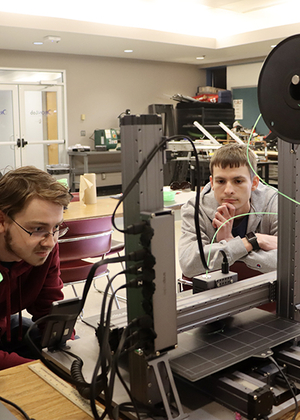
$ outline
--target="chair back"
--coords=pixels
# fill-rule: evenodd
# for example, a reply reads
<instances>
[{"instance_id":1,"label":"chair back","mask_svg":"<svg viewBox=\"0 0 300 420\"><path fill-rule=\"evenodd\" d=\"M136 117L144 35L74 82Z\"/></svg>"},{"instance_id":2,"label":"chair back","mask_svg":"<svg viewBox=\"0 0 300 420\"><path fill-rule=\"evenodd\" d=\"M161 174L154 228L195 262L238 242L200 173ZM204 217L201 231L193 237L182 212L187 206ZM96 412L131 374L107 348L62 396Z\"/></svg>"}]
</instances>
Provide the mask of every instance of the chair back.
<instances>
[{"instance_id":1,"label":"chair back","mask_svg":"<svg viewBox=\"0 0 300 420\"><path fill-rule=\"evenodd\" d=\"M100 257L107 254L111 248L112 227L111 216L105 216L107 217L85 219L79 220L69 221L65 223L69 228L69 230L66 235L59 239L59 249L60 261L63 262L87 258Z\"/></svg>"},{"instance_id":2,"label":"chair back","mask_svg":"<svg viewBox=\"0 0 300 420\"><path fill-rule=\"evenodd\" d=\"M72 286L75 296L78 296L74 284L85 282L89 275L93 262L83 260L89 258L96 258L100 260L106 257L111 251L118 253L124 248L124 244L115 244L114 249L111 249L112 237L113 230L111 216L106 217L85 219L79 220L69 221L65 223L69 228L68 233L58 240L59 245L60 265L60 276L64 284ZM94 286L98 292L103 292L95 286L95 282L96 278L106 276L108 282L110 282L109 271L106 264L98 266L94 274ZM115 294L114 298L117 308L121 308L118 301L119 296ZM114 293L113 285L110 283L111 292Z\"/></svg>"},{"instance_id":3,"label":"chair back","mask_svg":"<svg viewBox=\"0 0 300 420\"><path fill-rule=\"evenodd\" d=\"M71 201L73 202L80 201L80 199L79 192L71 192L72 197Z\"/></svg>"}]
</instances>

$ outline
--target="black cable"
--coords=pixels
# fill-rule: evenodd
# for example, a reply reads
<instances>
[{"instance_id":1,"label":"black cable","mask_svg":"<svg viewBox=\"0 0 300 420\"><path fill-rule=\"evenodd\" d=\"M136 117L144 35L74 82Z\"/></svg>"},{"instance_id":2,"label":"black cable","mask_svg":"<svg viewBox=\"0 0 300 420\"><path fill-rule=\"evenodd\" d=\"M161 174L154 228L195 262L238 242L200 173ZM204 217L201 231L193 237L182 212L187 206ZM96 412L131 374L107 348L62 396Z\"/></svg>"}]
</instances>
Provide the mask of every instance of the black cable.
<instances>
[{"instance_id":1,"label":"black cable","mask_svg":"<svg viewBox=\"0 0 300 420\"><path fill-rule=\"evenodd\" d=\"M119 371L118 366L119 358L125 343L126 339L128 335L129 329L132 324L132 321L124 330L121 336L119 344L117 350L115 351L114 358L114 362L112 366L112 369L110 377L109 390L112 400L113 389L115 380L115 376L116 372L118 376L131 401L134 409L137 416L137 419L140 420L140 415L137 406L133 397L128 387L122 377L121 379L120 379L121 375L118 374ZM115 420L119 420L119 417L114 417ZM117 413L113 413L118 415L118 411Z\"/></svg>"},{"instance_id":2,"label":"black cable","mask_svg":"<svg viewBox=\"0 0 300 420\"><path fill-rule=\"evenodd\" d=\"M197 177L197 182L194 217L197 240L200 257L205 270L209 270L206 260L203 248L201 234L199 219L200 192L200 167L198 155L196 148L193 141L190 137L186 136L175 135L167 138L163 138L153 149L141 165L138 171L129 184L120 198L116 206L112 215L112 221L113 227L117 230L122 233L126 233L126 230L118 228L115 223L115 215L118 208L128 195L139 179L155 155L168 141L184 139L188 140L191 144L195 156Z\"/></svg>"},{"instance_id":3,"label":"black cable","mask_svg":"<svg viewBox=\"0 0 300 420\"><path fill-rule=\"evenodd\" d=\"M133 269L128 269L116 274L113 278L109 280L104 291L101 311L100 322L96 333L100 349L98 357L91 381L91 386L90 403L93 414L96 420L99 420L105 417L106 413L111 417L112 415L112 406L109 395L109 390L107 384L107 375L110 370L111 364L111 352L109 344L109 337L110 317L113 300L117 292L122 288L128 287L126 284L121 286L111 295L110 304L107 311L108 315L106 321L104 320L105 316L105 310L108 293L112 282L116 277L118 275L129 271L133 271ZM106 409L100 418L96 408L95 400L99 394L97 386L97 376L100 368L101 368L101 372L103 384L103 391L105 399L105 405Z\"/></svg>"},{"instance_id":4,"label":"black cable","mask_svg":"<svg viewBox=\"0 0 300 420\"><path fill-rule=\"evenodd\" d=\"M86 299L96 271L100 266L111 263L114 263L126 261L126 256L122 256L124 257L107 258L99 261L94 264L93 265L90 270L87 277L83 291L82 296L82 305L81 310L83 309Z\"/></svg>"},{"instance_id":5,"label":"black cable","mask_svg":"<svg viewBox=\"0 0 300 420\"><path fill-rule=\"evenodd\" d=\"M107 364L111 365L110 373L110 379L109 383L105 382L106 385L104 390L105 406L108 414L112 419L113 413L112 401L115 375L115 366L112 362L111 350L109 345L110 323L112 307L114 298L118 291L136 284L135 280L133 280L117 288L115 292L111 295L106 314L106 318L104 321L104 308L109 286L108 284L104 292L105 298L102 302L102 308L100 321L98 335L100 350L96 366L94 372L93 378L100 367L101 367L102 374L105 370L107 375L108 372L106 368ZM125 340L130 327L136 322L136 320L132 320L123 332L116 353L115 351L114 360L117 351L117 358L124 345ZM138 420L140 419L138 412L137 411ZM103 416L98 420L102 420ZM93 379L92 381L92 388L93 386ZM90 403L94 405L94 402Z\"/></svg>"},{"instance_id":6,"label":"black cable","mask_svg":"<svg viewBox=\"0 0 300 420\"><path fill-rule=\"evenodd\" d=\"M101 419L105 417L106 413L111 417L112 411L109 391L107 387L107 375L110 368L110 361L111 355L109 343L109 332L110 318L113 300L117 291L123 288L138 284L135 278L134 280L120 287L112 294L108 310L108 314L105 324L104 322L104 308L102 313L101 325L106 327L104 336L100 340L100 350L99 355L93 375L91 384L86 382L81 372L82 368L83 362L79 357L64 349L60 349L75 358L71 368L71 376L50 360L45 358L41 350L33 341L30 336L32 329L39 324L52 320L60 321L62 319L66 321L73 320L74 315L61 314L44 316L36 321L28 330L26 336L29 345L40 359L48 368L62 379L74 385L82 396L90 399L91 407L95 420L100 420L97 410L95 400L103 389L107 400L110 404L106 404L107 408L101 417ZM141 267L141 263L147 252L144 248L123 257L109 258L101 260L93 265L88 275L83 292L79 313L82 311L93 279L97 268L104 264L115 263L123 261L138 261L138 263L126 269L122 273L138 274ZM119 273L107 282L103 301L104 305L101 307L105 308L106 301L109 289L112 282ZM97 374L101 366L101 375ZM108 360L108 366L105 364Z\"/></svg>"},{"instance_id":7,"label":"black cable","mask_svg":"<svg viewBox=\"0 0 300 420\"><path fill-rule=\"evenodd\" d=\"M222 273L224 274L228 274L229 272L229 265L227 256L224 250L222 250L221 248L220 253L222 253L223 257L222 268Z\"/></svg>"},{"instance_id":8,"label":"black cable","mask_svg":"<svg viewBox=\"0 0 300 420\"><path fill-rule=\"evenodd\" d=\"M111 284L117 276L121 275L122 274L126 274L126 273L131 271L132 272L134 270L126 269L114 275L113 277L109 279L105 289L103 293L103 296L102 303L104 302L104 306L103 303L102 305L101 314L103 310L103 321L104 319L104 315L106 303L107 295L108 297L108 292L111 286ZM97 327L96 327L88 322L82 318L81 317L81 321L88 326L92 328L96 331L97 331ZM99 322L101 325L101 318L100 316L100 322ZM131 267L135 267L137 266L133 266Z\"/></svg>"},{"instance_id":9,"label":"black cable","mask_svg":"<svg viewBox=\"0 0 300 420\"><path fill-rule=\"evenodd\" d=\"M85 398L91 398L91 407L96 420L99 419L95 403L95 399L99 394L101 389L106 386L105 381L105 376L109 370L106 366L102 366L102 373L98 377L99 366L96 365L92 383L90 384L85 381L81 373L81 370L83 362L79 357L69 352L70 355L75 358L78 363L75 363L75 371L73 370L74 377L68 374L62 369L50 360L45 358L41 350L33 341L30 336L32 329L36 326L42 323L53 320L69 320L73 319L73 315L61 314L55 315L48 315L41 318L31 325L27 332L26 337L29 345L40 359L48 368L62 379L74 385ZM139 261L145 254L144 250L139 250L139 251L131 253L128 256L115 258L105 259L93 265L89 273L85 286L82 299L82 304L79 312L82 310L92 281L96 270L100 266L104 264L113 263L128 260L135 260ZM137 273L140 266L140 263L139 263L123 271L126 272ZM109 347L107 333L102 344L102 349L107 346ZM118 274L109 281L105 290L107 295L112 281ZM106 360L109 360L110 353L104 352L106 355ZM123 286L119 287L115 293L123 287L127 287L127 283ZM67 352L67 351L61 348L60 350ZM110 313L112 305L110 305ZM114 298L115 294L111 296Z\"/></svg>"},{"instance_id":10,"label":"black cable","mask_svg":"<svg viewBox=\"0 0 300 420\"><path fill-rule=\"evenodd\" d=\"M107 258L99 261L94 264L93 265L90 270L87 277L83 291L82 296L82 303L80 312L83 309L88 293L94 277L97 269L101 266L106 264L123 262L126 261L142 261L146 253L145 249L140 249L138 250L130 253L126 255L121 257Z\"/></svg>"},{"instance_id":11,"label":"black cable","mask_svg":"<svg viewBox=\"0 0 300 420\"><path fill-rule=\"evenodd\" d=\"M284 372L273 357L272 356L268 356L269 360L274 364L280 373L287 384L293 397L295 401L295 409L294 414L292 420L296 420L297 415L299 410L298 402L294 391L292 386L291 386L290 382Z\"/></svg>"},{"instance_id":12,"label":"black cable","mask_svg":"<svg viewBox=\"0 0 300 420\"><path fill-rule=\"evenodd\" d=\"M195 157L196 165L196 170L198 175L197 178L196 195L195 204L194 217L195 227L197 239L198 247L202 263L205 270L209 270L206 260L203 247L201 235L200 223L199 219L200 203L200 176L199 178L200 171L200 167L199 160L196 148L192 140L188 138L187 139L191 142Z\"/></svg>"},{"instance_id":13,"label":"black cable","mask_svg":"<svg viewBox=\"0 0 300 420\"><path fill-rule=\"evenodd\" d=\"M137 318L132 320L123 331L117 348L113 356L113 361L111 365L110 378L107 391L108 393L105 399L106 407L111 406L112 404L113 393L115 378L116 373L119 379L127 393L130 399L132 404L132 408L136 413L138 420L140 420L140 416L139 411L137 404L130 391L127 385L123 379L119 371L118 366L118 362L125 343L128 338L128 334L130 330L133 326L137 325L144 328L149 328L150 316L146 315L143 317ZM105 324L105 332L103 338L104 340L108 340L108 336L109 332L111 313L114 296L119 290L126 287L127 288L131 286L131 284L135 284L134 279L132 281L119 287L110 298L110 301L108 306L106 319ZM114 419L118 420L118 417L116 417L116 409L113 410ZM106 356L102 353L103 359ZM104 361L101 362L105 365ZM149 408L146 409L149 411Z\"/></svg>"},{"instance_id":14,"label":"black cable","mask_svg":"<svg viewBox=\"0 0 300 420\"><path fill-rule=\"evenodd\" d=\"M140 167L138 171L129 184L123 193L118 202L116 206L112 215L112 223L115 229L122 233L125 233L125 231L118 228L115 224L115 215L117 210L120 205L125 199L136 184L139 179L153 158L156 154L166 143L171 138L163 138L152 150L147 157L143 162Z\"/></svg>"},{"instance_id":15,"label":"black cable","mask_svg":"<svg viewBox=\"0 0 300 420\"><path fill-rule=\"evenodd\" d=\"M115 292L111 295L107 310L106 319L104 325L100 323L100 328L104 327L102 339L102 351L100 356L101 362L102 371L106 365L106 361L110 361L110 366L112 365L111 356L111 350L109 345L110 323L112 307L114 298L118 291L129 286L128 283L117 288ZM112 417L112 406L112 396L110 391L109 384L104 392L105 394L105 405L109 413L111 412Z\"/></svg>"},{"instance_id":16,"label":"black cable","mask_svg":"<svg viewBox=\"0 0 300 420\"><path fill-rule=\"evenodd\" d=\"M122 288L129 287L128 283L118 288L112 295L109 304L105 323L102 323L104 316L100 318L100 327L98 340L100 348L99 355L95 368L91 384L91 406L93 414L96 420L100 420L95 405L95 400L98 395L96 387L99 370L101 366L101 373L103 377L104 394L107 393L107 403L110 400L109 391L107 387L107 380L105 379L109 366L111 355L109 343L109 331L112 302L116 292ZM197 173L200 174L200 168L199 161L196 149L192 140L185 136L173 136L169 138L163 138L153 149L140 167L137 173L131 181L124 192L115 209L112 216L112 223L115 229L123 233L127 232L116 227L115 222L115 215L118 208L128 195L155 155L168 141L175 139L180 139L185 138L191 143L195 156ZM113 263L124 261L140 261L143 257L144 250L140 250L132 255L128 255L123 257L104 259L93 265L88 275L83 292L81 310L85 304L86 298L97 268L104 264ZM208 269L202 244L199 217L200 189L200 180L197 176L197 187L194 216L197 239L199 251L203 266L207 271ZM35 346L40 355L40 357L46 366L63 379L77 386L82 385L82 381L76 381L50 361L45 359L39 349ZM129 229L130 233L141 233L145 227L145 222L142 222ZM112 408L105 406L109 416L112 416ZM108 295L109 284L106 289ZM64 319L67 317L64 314ZM101 331L102 327L105 330Z\"/></svg>"},{"instance_id":17,"label":"black cable","mask_svg":"<svg viewBox=\"0 0 300 420\"><path fill-rule=\"evenodd\" d=\"M130 326L129 324L126 328L128 331L124 332L123 341L121 337L120 343L117 350L114 355L114 364L115 372L129 397L132 405L128 405L131 403L122 403L115 407L114 412L114 420L119 420L119 411L132 411L134 410L137 416L138 420L140 420L140 415L143 413L162 416L163 415L161 411L154 410L154 408L146 405L135 400L131 393L131 392L120 372L119 367L119 361L120 357L137 348L137 343L130 348L122 352L122 348L124 347L124 343L129 339L136 335L136 331L129 336L127 335L129 330Z\"/></svg>"},{"instance_id":18,"label":"black cable","mask_svg":"<svg viewBox=\"0 0 300 420\"><path fill-rule=\"evenodd\" d=\"M19 406L13 402L4 398L5 397L0 397L0 401L1 401L12 406L16 409L22 414L25 419L26 420L36 420L33 418L29 417L27 413Z\"/></svg>"},{"instance_id":19,"label":"black cable","mask_svg":"<svg viewBox=\"0 0 300 420\"><path fill-rule=\"evenodd\" d=\"M44 357L43 353L35 344L30 337L30 332L33 327L48 320L53 320L70 319L72 316L64 314L59 314L55 315L49 315L39 319L29 328L26 337L30 345L44 364L47 367L54 373L62 379L71 384L75 386L79 393L85 398L89 399L99 395L103 388L103 383L105 376L101 374L94 378L93 387L91 383L87 383L83 377L81 371L83 363L80 357L73 354L74 353L69 352L62 348L59 349L67 353L76 359L72 364L71 369L71 375L67 373L60 367L50 360ZM96 406L95 409L96 412Z\"/></svg>"},{"instance_id":20,"label":"black cable","mask_svg":"<svg viewBox=\"0 0 300 420\"><path fill-rule=\"evenodd\" d=\"M109 344L110 321L112 306L115 296L120 289L128 287L130 284L125 284L119 287L111 296L107 311L106 319L104 322L106 301L111 283L116 276L114 276L108 283L105 289L102 304L100 322L97 331L97 336L100 349L93 375L91 383L91 409L96 420L100 420L104 417L106 413L112 418L112 400L107 383L107 375L110 370L111 364L111 350ZM101 369L101 375L103 375L103 391L105 399L105 404L106 410L101 417L99 417L96 408L95 400L99 394L97 396L97 390L96 386L97 382L96 380L100 367ZM128 270L124 270L125 273Z\"/></svg>"},{"instance_id":21,"label":"black cable","mask_svg":"<svg viewBox=\"0 0 300 420\"><path fill-rule=\"evenodd\" d=\"M41 318L34 322L29 328L25 336L28 344L31 348L36 354L37 358L39 358L45 365L47 367L58 376L62 379L70 383L76 387L83 384L73 379L71 375L70 375L64 370L57 365L49 359L46 358L40 348L39 349L30 336L31 330L36 326L49 320L49 321L54 320L59 321L62 319L68 320L74 317L69 315L63 314L59 314L55 315L48 315Z\"/></svg>"}]
</instances>

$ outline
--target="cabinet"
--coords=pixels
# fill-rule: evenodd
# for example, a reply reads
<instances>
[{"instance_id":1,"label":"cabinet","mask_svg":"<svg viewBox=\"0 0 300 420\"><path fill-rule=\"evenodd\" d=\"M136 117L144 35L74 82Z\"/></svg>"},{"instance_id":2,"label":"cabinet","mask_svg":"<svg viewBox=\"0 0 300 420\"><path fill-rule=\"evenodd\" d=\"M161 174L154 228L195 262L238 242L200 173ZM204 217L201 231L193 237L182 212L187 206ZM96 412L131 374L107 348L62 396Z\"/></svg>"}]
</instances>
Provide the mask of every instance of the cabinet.
<instances>
[{"instance_id":1,"label":"cabinet","mask_svg":"<svg viewBox=\"0 0 300 420\"><path fill-rule=\"evenodd\" d=\"M111 150L113 151L100 151L78 152L70 151L68 152L70 167L70 187L72 192L79 188L79 176L85 173L97 173L97 186L108 185L117 185L122 183L121 176L121 151ZM106 178L106 174L108 174L107 179ZM107 182L100 182L105 180Z\"/></svg>"},{"instance_id":2,"label":"cabinet","mask_svg":"<svg viewBox=\"0 0 300 420\"><path fill-rule=\"evenodd\" d=\"M219 125L219 122L223 122L226 125L231 128L234 122L234 110L231 103L220 103L196 102L185 103L187 102L182 102L177 104L176 109L177 134L189 136L193 139L196 139L203 136L201 132L193 125L194 120L198 122L212 135L221 138L227 138L223 130Z\"/></svg>"}]
</instances>

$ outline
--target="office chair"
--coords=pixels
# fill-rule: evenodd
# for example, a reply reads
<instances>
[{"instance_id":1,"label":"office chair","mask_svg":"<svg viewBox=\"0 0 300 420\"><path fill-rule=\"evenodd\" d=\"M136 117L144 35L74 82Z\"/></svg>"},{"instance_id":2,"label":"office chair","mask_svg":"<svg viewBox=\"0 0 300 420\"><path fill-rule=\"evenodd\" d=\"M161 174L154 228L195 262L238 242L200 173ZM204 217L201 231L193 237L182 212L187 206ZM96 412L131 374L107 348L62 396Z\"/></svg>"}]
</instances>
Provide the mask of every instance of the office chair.
<instances>
[{"instance_id":1,"label":"office chair","mask_svg":"<svg viewBox=\"0 0 300 420\"><path fill-rule=\"evenodd\" d=\"M73 192L71 193L72 197L71 201L73 202L80 201L79 192Z\"/></svg>"},{"instance_id":2,"label":"office chair","mask_svg":"<svg viewBox=\"0 0 300 420\"><path fill-rule=\"evenodd\" d=\"M106 217L94 218L69 221L65 224L70 228L66 235L59 239L59 248L61 276L64 285L71 285L75 296L77 295L75 284L85 282L93 263L83 260L89 258L104 258L110 253L111 249L112 233L113 233L111 219L111 215ZM94 281L94 286L97 291L103 293L103 291L96 287L95 283L96 279L106 276L107 280L110 281L109 272L106 264L98 268L95 274ZM119 299L121 297L115 295L115 302L118 309L120 308ZM112 293L115 293L112 283L110 287Z\"/></svg>"},{"instance_id":3,"label":"office chair","mask_svg":"<svg viewBox=\"0 0 300 420\"><path fill-rule=\"evenodd\" d=\"M120 241L112 239L111 242L111 247L110 251L105 255L108 256L109 256L113 254L117 254L119 258L121 256L121 252L123 251L125 247L125 243L122 241ZM121 265L123 270L126 268L124 262L120 262Z\"/></svg>"},{"instance_id":4,"label":"office chair","mask_svg":"<svg viewBox=\"0 0 300 420\"><path fill-rule=\"evenodd\" d=\"M187 290L192 289L193 285L193 283L192 278L189 278L182 274L181 278L177 279L178 288L178 292L181 292Z\"/></svg>"}]
</instances>

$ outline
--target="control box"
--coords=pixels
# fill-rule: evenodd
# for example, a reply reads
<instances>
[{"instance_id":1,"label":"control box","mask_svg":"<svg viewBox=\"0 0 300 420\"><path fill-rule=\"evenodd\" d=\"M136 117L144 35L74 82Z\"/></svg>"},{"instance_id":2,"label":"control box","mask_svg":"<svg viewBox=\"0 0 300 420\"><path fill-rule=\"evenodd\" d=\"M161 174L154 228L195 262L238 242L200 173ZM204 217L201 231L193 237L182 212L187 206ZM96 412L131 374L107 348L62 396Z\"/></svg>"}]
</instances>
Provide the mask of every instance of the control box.
<instances>
[{"instance_id":1,"label":"control box","mask_svg":"<svg viewBox=\"0 0 300 420\"><path fill-rule=\"evenodd\" d=\"M193 278L193 293L198 293L207 290L231 284L237 281L238 277L237 273L233 272L229 272L225 274L220 271L210 272Z\"/></svg>"},{"instance_id":2,"label":"control box","mask_svg":"<svg viewBox=\"0 0 300 420\"><path fill-rule=\"evenodd\" d=\"M95 150L105 150L114 149L117 147L118 141L118 135L116 130L114 129L100 129L94 131Z\"/></svg>"}]
</instances>

